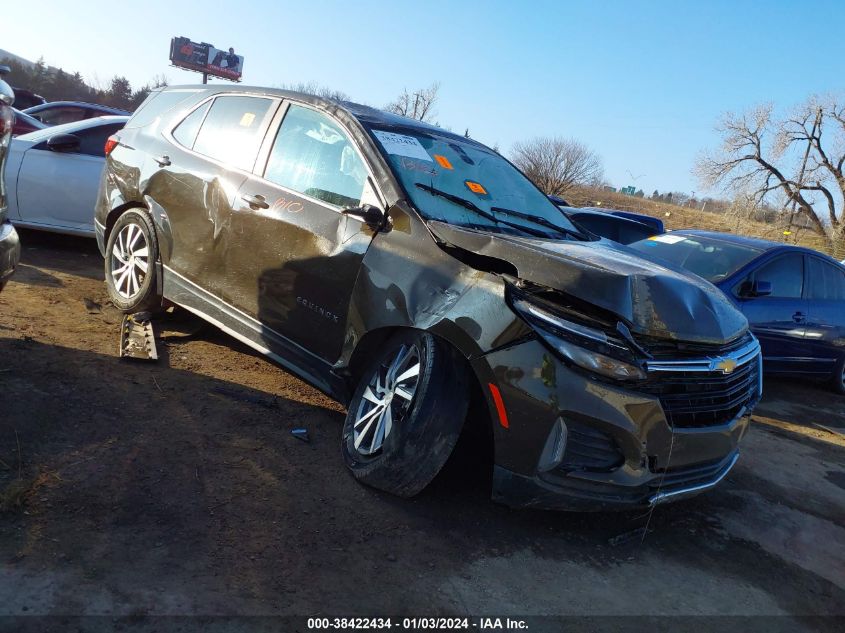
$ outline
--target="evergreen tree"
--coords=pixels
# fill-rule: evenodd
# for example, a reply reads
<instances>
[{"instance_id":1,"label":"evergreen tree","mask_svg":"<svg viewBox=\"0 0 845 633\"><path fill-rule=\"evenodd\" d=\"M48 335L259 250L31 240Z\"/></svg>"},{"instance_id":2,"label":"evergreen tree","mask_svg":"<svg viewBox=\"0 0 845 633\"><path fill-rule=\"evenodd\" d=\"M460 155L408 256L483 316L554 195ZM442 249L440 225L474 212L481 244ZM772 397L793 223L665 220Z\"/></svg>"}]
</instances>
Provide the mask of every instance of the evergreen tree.
<instances>
[{"instance_id":1,"label":"evergreen tree","mask_svg":"<svg viewBox=\"0 0 845 633\"><path fill-rule=\"evenodd\" d=\"M49 72L42 56L38 60L36 63L29 81L30 87L29 89L37 93L43 93L48 88L49 76Z\"/></svg>"},{"instance_id":2,"label":"evergreen tree","mask_svg":"<svg viewBox=\"0 0 845 633\"><path fill-rule=\"evenodd\" d=\"M116 76L112 78L109 90L106 93L106 102L113 107L127 109L133 107L133 95L130 83L125 77L120 76Z\"/></svg>"}]
</instances>

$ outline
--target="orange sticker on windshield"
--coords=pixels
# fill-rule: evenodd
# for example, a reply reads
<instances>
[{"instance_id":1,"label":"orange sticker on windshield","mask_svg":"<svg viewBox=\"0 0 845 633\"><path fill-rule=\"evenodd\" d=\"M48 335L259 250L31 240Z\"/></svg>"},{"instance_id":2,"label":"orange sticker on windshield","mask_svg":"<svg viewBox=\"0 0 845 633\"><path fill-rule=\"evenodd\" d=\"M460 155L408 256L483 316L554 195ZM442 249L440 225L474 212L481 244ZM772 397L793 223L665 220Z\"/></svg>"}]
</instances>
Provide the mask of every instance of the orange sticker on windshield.
<instances>
[{"instance_id":1,"label":"orange sticker on windshield","mask_svg":"<svg viewBox=\"0 0 845 633\"><path fill-rule=\"evenodd\" d=\"M486 189L479 183L472 181L467 180L465 183L469 190L477 194L482 195L486 195L487 193Z\"/></svg>"},{"instance_id":2,"label":"orange sticker on windshield","mask_svg":"<svg viewBox=\"0 0 845 633\"><path fill-rule=\"evenodd\" d=\"M454 170L449 160L445 156L441 155L434 154L433 156L439 165L444 168L450 170Z\"/></svg>"}]
</instances>

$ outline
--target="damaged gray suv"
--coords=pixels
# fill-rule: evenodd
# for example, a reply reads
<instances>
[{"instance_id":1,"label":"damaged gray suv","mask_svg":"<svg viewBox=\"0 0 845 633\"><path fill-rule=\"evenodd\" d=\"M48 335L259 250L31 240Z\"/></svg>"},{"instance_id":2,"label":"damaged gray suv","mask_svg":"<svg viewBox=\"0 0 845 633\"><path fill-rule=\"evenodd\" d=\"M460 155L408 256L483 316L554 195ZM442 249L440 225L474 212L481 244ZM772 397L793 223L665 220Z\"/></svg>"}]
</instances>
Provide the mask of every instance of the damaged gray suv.
<instances>
[{"instance_id":1,"label":"damaged gray suv","mask_svg":"<svg viewBox=\"0 0 845 633\"><path fill-rule=\"evenodd\" d=\"M406 497L420 492L442 468L461 434L471 402L479 403L493 448L493 498L508 505L580 510L647 506L700 492L717 484L737 461L739 444L761 392L760 350L743 317L716 288L694 275L644 260L631 250L583 235L523 174L496 152L476 142L429 125L362 106L272 89L188 86L156 90L107 146L107 158L96 210L96 231L112 302L128 313L174 304L199 315L343 403L348 409L340 448L347 467L360 482Z\"/></svg>"}]
</instances>

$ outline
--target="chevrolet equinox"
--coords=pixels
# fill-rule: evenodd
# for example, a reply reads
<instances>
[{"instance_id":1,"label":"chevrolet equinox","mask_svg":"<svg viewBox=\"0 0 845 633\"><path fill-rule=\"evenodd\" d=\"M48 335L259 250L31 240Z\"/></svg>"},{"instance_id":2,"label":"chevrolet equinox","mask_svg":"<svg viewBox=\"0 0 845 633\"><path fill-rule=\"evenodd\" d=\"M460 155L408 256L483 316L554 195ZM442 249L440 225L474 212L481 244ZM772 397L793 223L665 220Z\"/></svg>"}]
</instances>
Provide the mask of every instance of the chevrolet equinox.
<instances>
[{"instance_id":1,"label":"chevrolet equinox","mask_svg":"<svg viewBox=\"0 0 845 633\"><path fill-rule=\"evenodd\" d=\"M739 444L762 389L759 346L743 317L713 285L683 270L646 261L623 246L583 235L515 166L484 145L436 127L360 105L266 88L187 85L154 91L120 132L109 139L94 223L111 300L127 314L176 304L214 324L343 403L348 409L340 443L344 462L357 480L401 496L416 495L434 478L454 449L473 397L483 404L493 448L493 498L508 505L580 510L648 506L694 494L717 484L737 462Z\"/></svg>"}]
</instances>

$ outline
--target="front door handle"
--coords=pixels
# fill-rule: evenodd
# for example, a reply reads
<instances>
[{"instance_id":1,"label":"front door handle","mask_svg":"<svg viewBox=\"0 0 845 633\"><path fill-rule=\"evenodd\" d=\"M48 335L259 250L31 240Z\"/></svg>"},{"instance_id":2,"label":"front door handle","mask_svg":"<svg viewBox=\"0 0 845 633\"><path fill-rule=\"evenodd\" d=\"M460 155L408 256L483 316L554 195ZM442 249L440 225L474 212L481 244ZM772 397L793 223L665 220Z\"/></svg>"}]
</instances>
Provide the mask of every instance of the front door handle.
<instances>
[{"instance_id":1,"label":"front door handle","mask_svg":"<svg viewBox=\"0 0 845 633\"><path fill-rule=\"evenodd\" d=\"M154 158L155 162L156 162L162 167L171 166L171 161L168 155L163 155L157 158Z\"/></svg>"},{"instance_id":2,"label":"front door handle","mask_svg":"<svg viewBox=\"0 0 845 633\"><path fill-rule=\"evenodd\" d=\"M242 200L248 203L250 207L255 210L259 209L268 209L270 205L266 200L261 194L257 194L253 195L246 194L242 196Z\"/></svg>"},{"instance_id":3,"label":"front door handle","mask_svg":"<svg viewBox=\"0 0 845 633\"><path fill-rule=\"evenodd\" d=\"M792 316L793 320L797 323L802 323L805 319L805 315L801 312L797 312Z\"/></svg>"}]
</instances>

